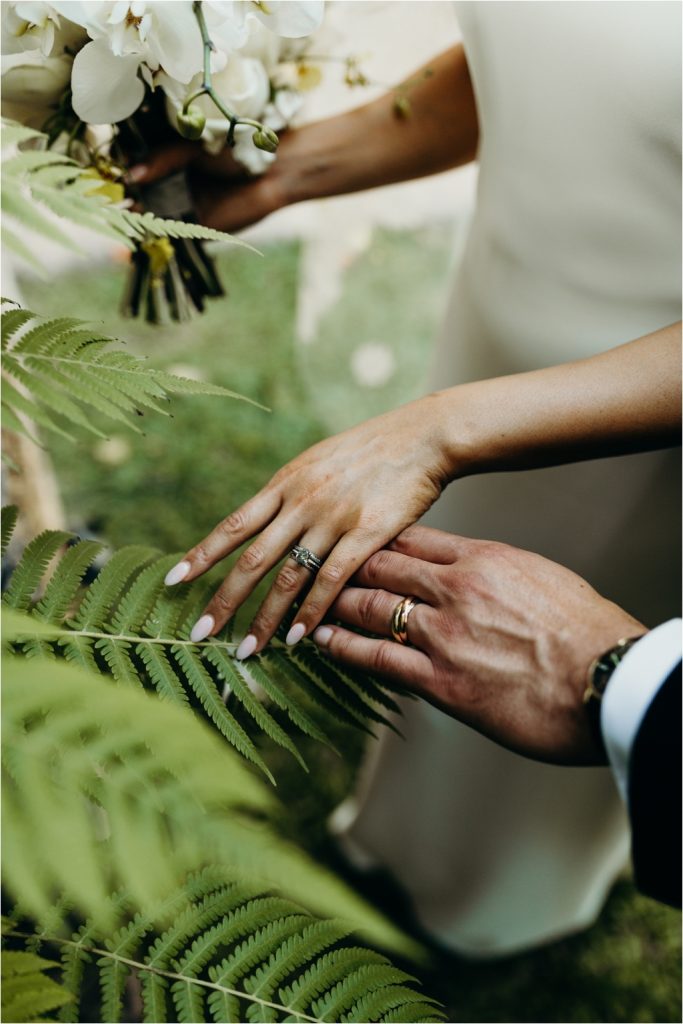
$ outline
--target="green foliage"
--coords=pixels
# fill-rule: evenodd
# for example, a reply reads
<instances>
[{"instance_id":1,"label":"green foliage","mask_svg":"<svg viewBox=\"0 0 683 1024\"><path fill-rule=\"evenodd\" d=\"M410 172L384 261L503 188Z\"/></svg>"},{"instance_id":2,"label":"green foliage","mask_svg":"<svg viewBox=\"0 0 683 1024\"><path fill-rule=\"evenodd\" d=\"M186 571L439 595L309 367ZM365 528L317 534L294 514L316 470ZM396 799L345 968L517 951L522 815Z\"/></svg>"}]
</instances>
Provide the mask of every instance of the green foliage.
<instances>
[{"instance_id":1,"label":"green foliage","mask_svg":"<svg viewBox=\"0 0 683 1024\"><path fill-rule=\"evenodd\" d=\"M148 366L141 360L119 349L112 349L115 339L104 336L84 321L73 317L45 319L2 299L4 308L1 315L3 380L2 397L3 425L12 430L29 433L22 416L61 436L70 437L58 420L62 420L102 437L103 433L93 422L91 412L95 410L141 433L133 417L142 415L145 408L168 416L168 395L172 393L213 395L252 401L226 388L173 375Z\"/></svg>"},{"instance_id":2,"label":"green foliage","mask_svg":"<svg viewBox=\"0 0 683 1024\"><path fill-rule=\"evenodd\" d=\"M277 834L271 822L274 806L270 790L254 777L245 764L216 734L183 710L150 694L124 689L62 661L9 656L3 663L3 869L8 892L36 919L51 915L57 893L62 893L67 905L93 917L98 928L113 929L116 909L109 895L117 886L126 891L127 907L148 914L177 890L180 878L212 864L224 881L237 879L263 889L275 886L313 910L340 915L364 929L375 941L414 951L414 946L335 877ZM22 629L15 621L7 640Z\"/></svg>"},{"instance_id":3,"label":"green foliage","mask_svg":"<svg viewBox=\"0 0 683 1024\"><path fill-rule=\"evenodd\" d=\"M8 1022L32 1022L42 1019L42 1015L71 1002L73 998L71 993L53 980L46 972L59 966L56 962L47 960L32 952L13 950L3 952L1 963L2 985L2 1020Z\"/></svg>"},{"instance_id":4,"label":"green foliage","mask_svg":"<svg viewBox=\"0 0 683 1024\"><path fill-rule=\"evenodd\" d=\"M136 912L127 897L112 899L112 926L106 931L90 920L69 937L60 926L61 914L52 913L30 933L16 916L9 933L27 939L31 949L47 944L61 953L62 992L69 1001L59 1014L62 1021L95 1019L114 1023L123 1019L126 986L134 973L138 978L144 1020L153 1022L246 1021L437 1021L442 1019L435 1001L414 987L415 979L375 951L352 942L349 925L337 920L320 920L295 903L250 884L226 880L219 868L208 868L189 876L170 896L147 913ZM96 1007L86 996L96 988L99 994Z\"/></svg>"},{"instance_id":5,"label":"green foliage","mask_svg":"<svg viewBox=\"0 0 683 1024\"><path fill-rule=\"evenodd\" d=\"M87 171L65 155L46 149L47 136L11 121L2 120L3 171L2 210L5 221L3 228L3 243L17 255L38 270L42 266L26 237L26 229L67 249L80 251L71 234L73 226L84 227L132 249L137 242L152 237L187 238L226 241L241 245L245 244L220 231L195 224L159 218L150 213L139 214L114 204L105 196L95 190L96 184ZM17 146L31 146L17 152Z\"/></svg>"},{"instance_id":6,"label":"green foliage","mask_svg":"<svg viewBox=\"0 0 683 1024\"><path fill-rule=\"evenodd\" d=\"M112 556L90 586L82 586L82 579L101 547L92 541L77 540L64 550L72 535L59 531L45 531L28 545L12 574L2 602L11 609L32 612L13 645L16 651L30 656L62 654L69 661L113 677L125 686L154 688L164 700L202 713L231 745L273 780L252 736L262 731L305 767L304 760L292 736L261 698L265 697L303 734L331 746L326 730L311 709L311 702L338 720L369 732L372 724L392 725L384 712L399 710L385 685L359 673L353 674L325 660L310 641L291 651L279 637L261 655L243 663L235 660L230 623L217 637L193 644L188 635L207 598L203 581L167 588L163 579L179 555L162 555L153 549L137 546L122 548ZM58 637L48 640L33 628L35 620L57 627ZM49 562L51 567L41 599L32 600Z\"/></svg>"}]
</instances>

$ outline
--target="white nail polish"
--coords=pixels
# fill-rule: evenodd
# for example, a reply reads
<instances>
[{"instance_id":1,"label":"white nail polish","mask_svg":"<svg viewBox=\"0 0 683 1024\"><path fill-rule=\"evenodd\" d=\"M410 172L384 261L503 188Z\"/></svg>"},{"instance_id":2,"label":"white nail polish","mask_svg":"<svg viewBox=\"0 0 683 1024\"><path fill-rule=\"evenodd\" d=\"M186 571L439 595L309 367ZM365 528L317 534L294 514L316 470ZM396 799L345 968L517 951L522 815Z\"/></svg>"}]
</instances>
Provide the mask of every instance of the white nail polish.
<instances>
[{"instance_id":1,"label":"white nail polish","mask_svg":"<svg viewBox=\"0 0 683 1024\"><path fill-rule=\"evenodd\" d=\"M306 628L304 624L298 623L293 625L287 634L286 639L286 645L292 646L296 644L301 640L305 633Z\"/></svg>"},{"instance_id":2,"label":"white nail polish","mask_svg":"<svg viewBox=\"0 0 683 1024\"><path fill-rule=\"evenodd\" d=\"M205 639L210 633L214 627L215 621L213 616L209 614L205 614L199 618L193 627L190 636L191 642L199 642Z\"/></svg>"},{"instance_id":3,"label":"white nail polish","mask_svg":"<svg viewBox=\"0 0 683 1024\"><path fill-rule=\"evenodd\" d=\"M174 585L182 581L188 574L190 572L191 566L188 561L181 561L169 570L164 580L165 585L170 586Z\"/></svg>"},{"instance_id":4,"label":"white nail polish","mask_svg":"<svg viewBox=\"0 0 683 1024\"><path fill-rule=\"evenodd\" d=\"M255 635L249 634L243 638L238 647L235 654L235 658L238 660L245 660L253 654L257 644L257 639Z\"/></svg>"},{"instance_id":5,"label":"white nail polish","mask_svg":"<svg viewBox=\"0 0 683 1024\"><path fill-rule=\"evenodd\" d=\"M328 644L333 635L333 630L327 626L320 626L313 634L312 639L319 645L324 647Z\"/></svg>"}]
</instances>

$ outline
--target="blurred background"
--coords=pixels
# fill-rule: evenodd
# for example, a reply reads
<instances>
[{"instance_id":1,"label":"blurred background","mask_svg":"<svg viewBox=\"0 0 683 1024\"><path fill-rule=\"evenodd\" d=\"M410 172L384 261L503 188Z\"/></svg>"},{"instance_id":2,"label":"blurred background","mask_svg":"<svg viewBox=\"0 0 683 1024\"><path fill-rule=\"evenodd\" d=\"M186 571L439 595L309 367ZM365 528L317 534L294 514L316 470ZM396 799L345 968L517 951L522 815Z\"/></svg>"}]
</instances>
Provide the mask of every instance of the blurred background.
<instances>
[{"instance_id":1,"label":"blurred background","mask_svg":"<svg viewBox=\"0 0 683 1024\"><path fill-rule=\"evenodd\" d=\"M19 265L4 265L4 292L37 312L53 316L74 314L103 323L104 329L164 369L225 385L270 407L269 413L242 402L211 398L173 399L172 418L146 415L141 437L106 424L107 440L81 439L77 445L50 440L60 495L45 495L46 525L65 525L82 534L93 533L117 547L128 542L153 544L166 551L184 551L220 519L258 490L283 463L322 437L421 394L477 182L473 167L353 196L302 204L275 215L243 234L263 255L229 247L218 252L219 269L230 294L190 324L162 328L120 318L117 312L127 268L125 249L108 251L84 238L85 260L46 250L49 270L43 279L25 274ZM680 1021L680 915L637 895L628 877L622 879L598 922L590 931L540 950L493 963L471 963L437 951L432 976L423 978L430 992L445 1001L450 1021ZM343 62L323 65L323 83L310 94L301 120L314 120L370 100L460 38L450 2L330 2L324 51L357 58L371 85L351 88L345 84ZM284 828L322 857L333 857L325 829L326 816L351 788L362 749L360 737L340 729L344 760L313 746L304 752L313 769L308 777L284 761L277 763ZM399 914L400 899L386 879L371 879L369 888ZM240 615L245 626L258 596Z\"/></svg>"}]
</instances>

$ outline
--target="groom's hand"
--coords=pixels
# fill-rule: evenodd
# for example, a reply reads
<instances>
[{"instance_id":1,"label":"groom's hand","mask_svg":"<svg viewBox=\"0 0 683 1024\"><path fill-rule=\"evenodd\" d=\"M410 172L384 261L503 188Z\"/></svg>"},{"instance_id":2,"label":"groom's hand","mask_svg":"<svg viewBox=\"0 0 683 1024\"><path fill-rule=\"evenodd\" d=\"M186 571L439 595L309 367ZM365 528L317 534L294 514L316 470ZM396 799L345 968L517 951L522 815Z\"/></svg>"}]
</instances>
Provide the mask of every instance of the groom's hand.
<instances>
[{"instance_id":1,"label":"groom's hand","mask_svg":"<svg viewBox=\"0 0 683 1024\"><path fill-rule=\"evenodd\" d=\"M417 526L407 529L388 547L368 559L333 605L329 615L345 624L378 635L381 639L370 639L337 625L321 626L312 637L330 656L357 667L393 677L438 707L514 751L542 760L570 765L605 762L582 700L591 662L623 638L645 633L645 627L598 593L574 573L538 555L502 544L468 539ZM407 620L408 647L391 639L391 614L402 597L409 595L419 600Z\"/></svg>"}]
</instances>

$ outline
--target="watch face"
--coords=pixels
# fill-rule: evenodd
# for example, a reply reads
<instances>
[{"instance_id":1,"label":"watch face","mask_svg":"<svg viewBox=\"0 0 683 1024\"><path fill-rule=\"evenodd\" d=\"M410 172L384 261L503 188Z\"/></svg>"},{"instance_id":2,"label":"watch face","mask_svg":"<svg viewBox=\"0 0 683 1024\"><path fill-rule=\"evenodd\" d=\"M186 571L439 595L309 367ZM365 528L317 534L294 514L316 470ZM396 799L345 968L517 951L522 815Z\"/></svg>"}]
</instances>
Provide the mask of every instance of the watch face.
<instances>
[{"instance_id":1,"label":"watch face","mask_svg":"<svg viewBox=\"0 0 683 1024\"><path fill-rule=\"evenodd\" d=\"M595 697L602 697L613 672L629 650L641 637L636 637L621 641L594 662L591 673L591 685Z\"/></svg>"}]
</instances>

